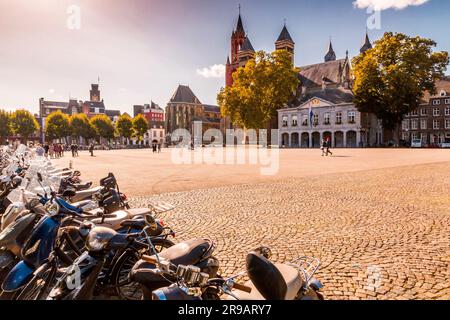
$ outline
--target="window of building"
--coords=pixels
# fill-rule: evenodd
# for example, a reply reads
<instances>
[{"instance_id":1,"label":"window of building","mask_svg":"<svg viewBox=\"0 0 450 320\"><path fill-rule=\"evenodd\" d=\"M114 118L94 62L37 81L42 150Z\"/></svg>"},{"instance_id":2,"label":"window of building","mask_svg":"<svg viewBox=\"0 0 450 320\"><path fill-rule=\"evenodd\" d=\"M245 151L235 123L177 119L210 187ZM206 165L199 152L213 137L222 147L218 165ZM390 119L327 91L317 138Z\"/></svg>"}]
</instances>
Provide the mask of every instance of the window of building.
<instances>
[{"instance_id":1,"label":"window of building","mask_svg":"<svg viewBox=\"0 0 450 320\"><path fill-rule=\"evenodd\" d=\"M421 129L427 129L427 120L421 120Z\"/></svg>"},{"instance_id":2,"label":"window of building","mask_svg":"<svg viewBox=\"0 0 450 320\"><path fill-rule=\"evenodd\" d=\"M440 109L438 108L434 108L433 111L433 116L439 116L440 114Z\"/></svg>"},{"instance_id":3,"label":"window of building","mask_svg":"<svg viewBox=\"0 0 450 320\"><path fill-rule=\"evenodd\" d=\"M298 125L298 118L297 116L293 116L292 119L292 125L293 127L297 127Z\"/></svg>"},{"instance_id":4,"label":"window of building","mask_svg":"<svg viewBox=\"0 0 450 320\"><path fill-rule=\"evenodd\" d=\"M302 126L308 126L308 117L307 115L303 115L302 122Z\"/></svg>"},{"instance_id":5,"label":"window of building","mask_svg":"<svg viewBox=\"0 0 450 320\"><path fill-rule=\"evenodd\" d=\"M445 114L446 116L450 116L450 107L446 107L448 108L445 108Z\"/></svg>"},{"instance_id":6,"label":"window of building","mask_svg":"<svg viewBox=\"0 0 450 320\"><path fill-rule=\"evenodd\" d=\"M153 131L153 137L157 137L157 132L155 131Z\"/></svg>"},{"instance_id":7,"label":"window of building","mask_svg":"<svg viewBox=\"0 0 450 320\"><path fill-rule=\"evenodd\" d=\"M411 116L418 116L418 110L416 110L418 109L414 110L411 112Z\"/></svg>"},{"instance_id":8,"label":"window of building","mask_svg":"<svg viewBox=\"0 0 450 320\"><path fill-rule=\"evenodd\" d=\"M450 105L450 99L445 99L445 103L446 105Z\"/></svg>"},{"instance_id":9,"label":"window of building","mask_svg":"<svg viewBox=\"0 0 450 320\"><path fill-rule=\"evenodd\" d=\"M343 113L340 112L336 113L336 124L342 124L342 114Z\"/></svg>"},{"instance_id":10,"label":"window of building","mask_svg":"<svg viewBox=\"0 0 450 320\"><path fill-rule=\"evenodd\" d=\"M352 111L348 112L348 121L351 125L352 124L356 122L356 113L355 111Z\"/></svg>"},{"instance_id":11,"label":"window of building","mask_svg":"<svg viewBox=\"0 0 450 320\"><path fill-rule=\"evenodd\" d=\"M402 140L407 141L409 140L409 133L405 132L403 132L402 135Z\"/></svg>"},{"instance_id":12,"label":"window of building","mask_svg":"<svg viewBox=\"0 0 450 320\"><path fill-rule=\"evenodd\" d=\"M433 105L440 105L441 104L441 100L437 99L435 100L433 100Z\"/></svg>"},{"instance_id":13,"label":"window of building","mask_svg":"<svg viewBox=\"0 0 450 320\"><path fill-rule=\"evenodd\" d=\"M313 120L314 126L318 126L319 122L319 115L315 114L313 117Z\"/></svg>"},{"instance_id":14,"label":"window of building","mask_svg":"<svg viewBox=\"0 0 450 320\"><path fill-rule=\"evenodd\" d=\"M446 129L450 129L450 119L446 119L445 122L445 127Z\"/></svg>"},{"instance_id":15,"label":"window of building","mask_svg":"<svg viewBox=\"0 0 450 320\"><path fill-rule=\"evenodd\" d=\"M324 125L330 125L331 118L330 113L326 113L324 116Z\"/></svg>"},{"instance_id":16,"label":"window of building","mask_svg":"<svg viewBox=\"0 0 450 320\"><path fill-rule=\"evenodd\" d=\"M288 118L287 116L283 116L282 121L282 126L284 127L288 127Z\"/></svg>"},{"instance_id":17,"label":"window of building","mask_svg":"<svg viewBox=\"0 0 450 320\"><path fill-rule=\"evenodd\" d=\"M411 134L412 141L413 140L415 140L419 139L419 134L415 132Z\"/></svg>"},{"instance_id":18,"label":"window of building","mask_svg":"<svg viewBox=\"0 0 450 320\"><path fill-rule=\"evenodd\" d=\"M421 133L421 137L422 143L426 144L428 139L428 134L424 133Z\"/></svg>"},{"instance_id":19,"label":"window of building","mask_svg":"<svg viewBox=\"0 0 450 320\"><path fill-rule=\"evenodd\" d=\"M163 135L163 131L160 131L160 136L162 139Z\"/></svg>"},{"instance_id":20,"label":"window of building","mask_svg":"<svg viewBox=\"0 0 450 320\"><path fill-rule=\"evenodd\" d=\"M409 122L408 120L404 120L402 123L402 129L404 130L408 130L409 128Z\"/></svg>"},{"instance_id":21,"label":"window of building","mask_svg":"<svg viewBox=\"0 0 450 320\"><path fill-rule=\"evenodd\" d=\"M416 120L412 120L411 123L411 129L413 130L417 130L418 128L418 121Z\"/></svg>"},{"instance_id":22,"label":"window of building","mask_svg":"<svg viewBox=\"0 0 450 320\"><path fill-rule=\"evenodd\" d=\"M440 129L440 121L438 120L434 120L433 123L433 129Z\"/></svg>"},{"instance_id":23,"label":"window of building","mask_svg":"<svg viewBox=\"0 0 450 320\"><path fill-rule=\"evenodd\" d=\"M422 116L426 116L427 114L427 109L426 108L422 108L421 110L421 114Z\"/></svg>"}]
</instances>

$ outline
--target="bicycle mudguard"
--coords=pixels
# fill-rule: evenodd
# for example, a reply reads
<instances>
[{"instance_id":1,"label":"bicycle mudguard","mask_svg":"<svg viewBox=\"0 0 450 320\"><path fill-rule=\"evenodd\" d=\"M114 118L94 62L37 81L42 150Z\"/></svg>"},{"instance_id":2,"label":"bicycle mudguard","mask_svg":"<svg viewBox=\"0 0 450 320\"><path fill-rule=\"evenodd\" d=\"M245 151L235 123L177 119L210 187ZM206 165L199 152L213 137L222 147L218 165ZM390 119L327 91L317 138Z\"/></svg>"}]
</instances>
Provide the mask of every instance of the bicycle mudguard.
<instances>
[{"instance_id":1,"label":"bicycle mudguard","mask_svg":"<svg viewBox=\"0 0 450 320\"><path fill-rule=\"evenodd\" d=\"M31 267L23 261L21 261L11 270L5 279L2 285L2 290L6 292L13 292L19 289L25 285L32 277L35 269Z\"/></svg>"}]
</instances>

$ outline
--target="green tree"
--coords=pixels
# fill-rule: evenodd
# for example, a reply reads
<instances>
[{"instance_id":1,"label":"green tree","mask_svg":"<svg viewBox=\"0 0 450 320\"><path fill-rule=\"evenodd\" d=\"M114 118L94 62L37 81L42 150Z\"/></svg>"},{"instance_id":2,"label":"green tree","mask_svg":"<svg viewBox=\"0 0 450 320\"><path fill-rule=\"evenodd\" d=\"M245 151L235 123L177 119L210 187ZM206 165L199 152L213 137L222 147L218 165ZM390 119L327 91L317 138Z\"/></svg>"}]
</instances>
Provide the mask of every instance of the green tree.
<instances>
[{"instance_id":1,"label":"green tree","mask_svg":"<svg viewBox=\"0 0 450 320\"><path fill-rule=\"evenodd\" d=\"M57 111L50 114L46 119L46 124L45 129L47 138L50 140L62 139L66 139L71 133L70 123L69 120L69 116L65 114L60 111Z\"/></svg>"},{"instance_id":2,"label":"green tree","mask_svg":"<svg viewBox=\"0 0 450 320\"><path fill-rule=\"evenodd\" d=\"M269 128L270 121L277 114L277 110L288 103L292 100L299 85L298 72L293 66L290 54L284 50L279 50L270 54L263 51L257 52L254 59L249 60L245 66L237 70L233 75L233 86L224 88L219 93L217 99L223 116L228 116L234 124L243 126L249 129Z\"/></svg>"},{"instance_id":3,"label":"green tree","mask_svg":"<svg viewBox=\"0 0 450 320\"><path fill-rule=\"evenodd\" d=\"M97 138L103 138L109 141L110 140L114 138L114 133L115 129L113 124L109 117L105 115L98 115L93 117L90 121L91 124L95 130Z\"/></svg>"},{"instance_id":4,"label":"green tree","mask_svg":"<svg viewBox=\"0 0 450 320\"><path fill-rule=\"evenodd\" d=\"M432 52L436 45L434 41L419 37L410 37L404 34L387 32L380 40L375 42L375 47L354 58L353 63L355 80L354 85L355 103L359 111L373 113L382 121L385 129L395 131L395 127L399 129L405 115L418 108L426 90L434 94L436 90L435 85L436 81L444 76L449 60L448 52Z\"/></svg>"},{"instance_id":5,"label":"green tree","mask_svg":"<svg viewBox=\"0 0 450 320\"><path fill-rule=\"evenodd\" d=\"M8 137L12 134L11 123L11 113L4 110L0 110L0 143L2 146L5 142L7 137Z\"/></svg>"},{"instance_id":6,"label":"green tree","mask_svg":"<svg viewBox=\"0 0 450 320\"><path fill-rule=\"evenodd\" d=\"M116 129L118 133L119 136L124 138L128 140L129 139L133 136L133 121L132 119L129 115L125 114L121 115L117 121L116 125Z\"/></svg>"},{"instance_id":7,"label":"green tree","mask_svg":"<svg viewBox=\"0 0 450 320\"><path fill-rule=\"evenodd\" d=\"M148 123L146 119L142 114L138 114L132 121L134 136L135 137L137 138L139 142L142 142L144 136L147 132L148 130Z\"/></svg>"},{"instance_id":8,"label":"green tree","mask_svg":"<svg viewBox=\"0 0 450 320\"><path fill-rule=\"evenodd\" d=\"M80 137L84 138L86 142L96 137L96 133L95 130L89 121L87 115L83 113L78 113L80 114L75 114L71 116L69 120L71 129L71 134L73 138L80 138Z\"/></svg>"},{"instance_id":9,"label":"green tree","mask_svg":"<svg viewBox=\"0 0 450 320\"><path fill-rule=\"evenodd\" d=\"M17 110L12 113L11 120L11 126L13 133L21 136L23 141L21 142L27 142L29 137L40 129L40 127L36 119L33 114L26 110Z\"/></svg>"}]
</instances>

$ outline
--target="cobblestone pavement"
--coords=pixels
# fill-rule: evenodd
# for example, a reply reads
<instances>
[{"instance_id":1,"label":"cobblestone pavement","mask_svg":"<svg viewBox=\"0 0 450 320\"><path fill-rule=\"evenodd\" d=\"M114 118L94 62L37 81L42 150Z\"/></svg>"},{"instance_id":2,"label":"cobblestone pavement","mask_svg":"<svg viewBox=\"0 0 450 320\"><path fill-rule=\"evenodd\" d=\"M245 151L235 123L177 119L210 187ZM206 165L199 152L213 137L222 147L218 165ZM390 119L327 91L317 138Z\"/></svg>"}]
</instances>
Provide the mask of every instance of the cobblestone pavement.
<instances>
[{"instance_id":1,"label":"cobblestone pavement","mask_svg":"<svg viewBox=\"0 0 450 320\"><path fill-rule=\"evenodd\" d=\"M299 178L261 184L240 185L138 198L132 200L133 206L141 206L150 202L167 201L177 205L176 210L163 215L166 222L177 231L177 241L198 237L212 238L219 244L215 254L221 260L221 271L228 276L243 270L245 257L248 251L264 244L272 248L273 260L283 262L305 255L317 257L323 262L317 277L325 284L324 293L327 299L450 299L450 162L441 163L350 173L333 174L307 178Z\"/></svg>"}]
</instances>

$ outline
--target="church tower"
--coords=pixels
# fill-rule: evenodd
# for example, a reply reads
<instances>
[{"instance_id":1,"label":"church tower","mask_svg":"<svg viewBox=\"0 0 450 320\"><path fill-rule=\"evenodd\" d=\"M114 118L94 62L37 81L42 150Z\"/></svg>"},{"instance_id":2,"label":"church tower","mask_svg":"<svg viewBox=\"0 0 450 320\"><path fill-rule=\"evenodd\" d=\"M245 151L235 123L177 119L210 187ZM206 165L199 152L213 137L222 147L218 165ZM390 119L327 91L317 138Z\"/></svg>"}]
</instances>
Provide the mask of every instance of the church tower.
<instances>
[{"instance_id":1,"label":"church tower","mask_svg":"<svg viewBox=\"0 0 450 320\"><path fill-rule=\"evenodd\" d=\"M246 36L243 24L239 5L239 12L238 21L235 30L233 30L231 37L231 61L228 56L226 67L226 87L233 85L232 75L239 67L239 52L241 48L246 40Z\"/></svg>"},{"instance_id":2,"label":"church tower","mask_svg":"<svg viewBox=\"0 0 450 320\"><path fill-rule=\"evenodd\" d=\"M255 51L248 37L246 37L244 42L242 46L240 48L238 55L239 67L244 67L248 61L254 58L255 56Z\"/></svg>"},{"instance_id":3,"label":"church tower","mask_svg":"<svg viewBox=\"0 0 450 320\"><path fill-rule=\"evenodd\" d=\"M275 43L275 49L278 50L285 50L289 52L291 56L293 65L294 65L295 53L295 44L286 26L286 24L284 24L284 26L276 42Z\"/></svg>"},{"instance_id":4,"label":"church tower","mask_svg":"<svg viewBox=\"0 0 450 320\"><path fill-rule=\"evenodd\" d=\"M91 85L90 96L90 101L95 102L100 102L100 95L99 84L93 84Z\"/></svg>"},{"instance_id":5,"label":"church tower","mask_svg":"<svg viewBox=\"0 0 450 320\"><path fill-rule=\"evenodd\" d=\"M327 54L325 56L324 60L325 62L336 61L336 54L333 48L331 40L330 39L329 48Z\"/></svg>"},{"instance_id":6,"label":"church tower","mask_svg":"<svg viewBox=\"0 0 450 320\"><path fill-rule=\"evenodd\" d=\"M369 50L372 49L372 45L369 38L367 30L366 32L365 40L364 42L361 48L360 47L360 52L361 54L364 53Z\"/></svg>"}]
</instances>

